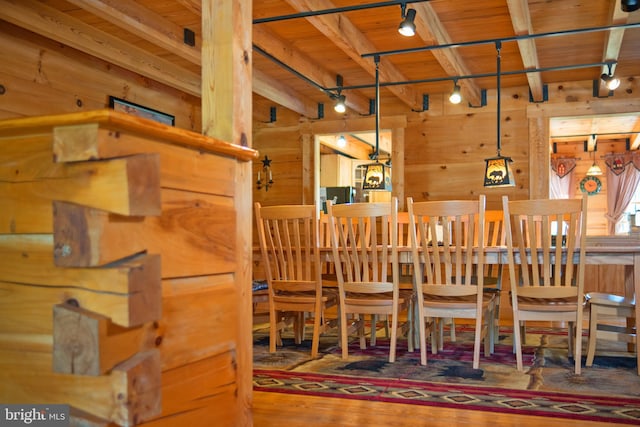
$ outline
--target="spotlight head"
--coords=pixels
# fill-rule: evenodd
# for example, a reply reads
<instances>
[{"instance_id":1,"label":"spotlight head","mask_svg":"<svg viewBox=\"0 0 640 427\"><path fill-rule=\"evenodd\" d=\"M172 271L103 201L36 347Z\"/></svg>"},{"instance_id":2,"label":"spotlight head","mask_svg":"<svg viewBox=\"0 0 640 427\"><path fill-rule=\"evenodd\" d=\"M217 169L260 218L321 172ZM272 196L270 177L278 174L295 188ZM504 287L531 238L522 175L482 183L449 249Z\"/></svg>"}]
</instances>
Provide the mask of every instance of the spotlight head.
<instances>
[{"instance_id":1,"label":"spotlight head","mask_svg":"<svg viewBox=\"0 0 640 427\"><path fill-rule=\"evenodd\" d=\"M453 104L458 104L461 102L462 98L460 92L460 86L456 85L454 85L454 89L449 98L450 102Z\"/></svg>"},{"instance_id":2,"label":"spotlight head","mask_svg":"<svg viewBox=\"0 0 640 427\"><path fill-rule=\"evenodd\" d=\"M620 85L620 80L614 76L603 73L601 76L601 78L609 90L613 90L617 89Z\"/></svg>"},{"instance_id":3,"label":"spotlight head","mask_svg":"<svg viewBox=\"0 0 640 427\"><path fill-rule=\"evenodd\" d=\"M336 98L336 102L334 106L334 110L339 113L343 113L346 112L346 103L345 105L346 97L343 95L338 95Z\"/></svg>"},{"instance_id":4,"label":"spotlight head","mask_svg":"<svg viewBox=\"0 0 640 427\"><path fill-rule=\"evenodd\" d=\"M401 35L405 36L410 37L415 35L416 27L414 22L416 14L415 9L408 9L405 16L403 16L403 20L398 27L398 31Z\"/></svg>"},{"instance_id":5,"label":"spotlight head","mask_svg":"<svg viewBox=\"0 0 640 427\"><path fill-rule=\"evenodd\" d=\"M638 10L640 6L639 0L621 0L621 7L622 11L627 12L632 12Z\"/></svg>"}]
</instances>

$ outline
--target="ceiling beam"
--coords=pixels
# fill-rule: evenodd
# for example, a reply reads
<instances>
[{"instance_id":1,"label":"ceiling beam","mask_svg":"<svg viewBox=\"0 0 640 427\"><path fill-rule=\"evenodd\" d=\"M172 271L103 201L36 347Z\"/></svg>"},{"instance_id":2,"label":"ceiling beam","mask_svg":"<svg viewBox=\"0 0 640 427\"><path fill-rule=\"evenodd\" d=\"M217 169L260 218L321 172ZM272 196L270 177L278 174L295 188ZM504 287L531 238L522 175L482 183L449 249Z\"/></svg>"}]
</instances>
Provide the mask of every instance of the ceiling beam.
<instances>
[{"instance_id":1,"label":"ceiling beam","mask_svg":"<svg viewBox=\"0 0 640 427\"><path fill-rule=\"evenodd\" d=\"M603 53L603 59L609 61L617 61L619 57L621 46L625 31L625 28L615 28L605 32L605 41ZM612 1L610 5L610 16L609 25L619 25L628 23L629 13L623 12L619 6L618 1ZM616 64L611 65L611 72L614 73L615 71ZM602 72L604 73L609 71L608 67L603 67Z\"/></svg>"},{"instance_id":2,"label":"ceiling beam","mask_svg":"<svg viewBox=\"0 0 640 427\"><path fill-rule=\"evenodd\" d=\"M266 75L253 67L253 92L266 98L282 106L309 118L314 118L318 117L318 104L307 98L299 96L299 94L283 84L279 81Z\"/></svg>"},{"instance_id":3,"label":"ceiling beam","mask_svg":"<svg viewBox=\"0 0 640 427\"><path fill-rule=\"evenodd\" d=\"M508 7L514 31L517 36L534 34L527 0L507 0ZM541 67L538 60L536 43L534 39L529 38L527 39L520 39L517 41L522 61L525 69L536 69ZM540 73L536 72L531 72L526 74L530 91L533 101L541 103L544 99L544 87Z\"/></svg>"},{"instance_id":4,"label":"ceiling beam","mask_svg":"<svg viewBox=\"0 0 640 427\"><path fill-rule=\"evenodd\" d=\"M359 65L373 76L375 76L376 70L375 62L368 58L362 58L363 53L375 51L375 47L364 35L346 16L339 14L306 17L309 22L327 37L333 43ZM416 110L422 110L422 95L407 85L394 85L387 88L403 102ZM330 0L284 0L298 12L305 12L315 9L330 9L335 7ZM381 81L395 82L408 80L391 62L381 59L379 68Z\"/></svg>"},{"instance_id":5,"label":"ceiling beam","mask_svg":"<svg viewBox=\"0 0 640 427\"><path fill-rule=\"evenodd\" d=\"M253 26L253 43L260 48L276 59L317 84L322 87L326 88L336 86L336 75L331 73L322 66L319 62L315 61L297 49L291 47L291 44L280 39L270 31L263 25L258 24ZM346 96L346 103L348 107L363 115L369 114L369 99L354 90L350 90ZM348 86L347 82L343 86Z\"/></svg>"},{"instance_id":6,"label":"ceiling beam","mask_svg":"<svg viewBox=\"0 0 640 427\"><path fill-rule=\"evenodd\" d=\"M625 31L623 28L615 28L605 32L605 39L603 49L603 59L617 61L620 51ZM618 1L610 1L609 18L609 25L618 25L627 23L628 19L629 13L623 12L619 6ZM616 64L614 62L610 68L607 66L603 66L601 72L603 74L615 73ZM601 96L599 91L603 90L608 93L608 89L604 88L604 82L596 76L599 81L597 96Z\"/></svg>"},{"instance_id":7,"label":"ceiling beam","mask_svg":"<svg viewBox=\"0 0 640 427\"><path fill-rule=\"evenodd\" d=\"M196 35L196 48L185 44L183 40L184 29L159 15L131 0L67 0L71 3L89 12L106 20L111 23L132 33L141 38L170 51L176 55L196 65L201 65L201 56L200 47L202 43L200 37Z\"/></svg>"},{"instance_id":8,"label":"ceiling beam","mask_svg":"<svg viewBox=\"0 0 640 427\"><path fill-rule=\"evenodd\" d=\"M195 96L201 97L201 84L200 75L152 55L135 46L96 29L78 20L34 0L0 0L0 18L38 34L134 72ZM157 27L163 23L152 12L141 9L129 1L125 3L111 0L95 1L74 0L78 6L87 3L89 13L100 8L100 15L127 31L131 31L131 24L125 21L116 19L129 7L135 7L137 11L146 17L134 25L139 36L150 42L162 47L172 46L174 53L199 66L201 62L199 49L197 58L191 54L192 48L186 45L176 46L174 39L167 35L163 36ZM291 110L311 118L317 117L317 104L308 98L284 87L279 82L253 70L253 85L254 91Z\"/></svg>"},{"instance_id":9,"label":"ceiling beam","mask_svg":"<svg viewBox=\"0 0 640 427\"><path fill-rule=\"evenodd\" d=\"M184 6L184 7L192 12L198 16L202 16L202 0L174 0L178 3Z\"/></svg>"},{"instance_id":10,"label":"ceiling beam","mask_svg":"<svg viewBox=\"0 0 640 427\"><path fill-rule=\"evenodd\" d=\"M340 147L337 142L339 135L324 135L319 138L319 142L323 145L333 150L353 158L363 160L368 160L370 155L373 151L372 147L368 144L360 141L354 138L350 138L344 137L348 140L344 147Z\"/></svg>"},{"instance_id":11,"label":"ceiling beam","mask_svg":"<svg viewBox=\"0 0 640 427\"><path fill-rule=\"evenodd\" d=\"M428 45L452 44L452 40L430 3L420 3L412 6L416 11L416 34ZM455 49L432 50L431 52L448 76L472 75L462 58ZM458 82L463 97L470 105L477 106L482 105L482 99L481 90L477 85L473 79L464 79Z\"/></svg>"}]
</instances>

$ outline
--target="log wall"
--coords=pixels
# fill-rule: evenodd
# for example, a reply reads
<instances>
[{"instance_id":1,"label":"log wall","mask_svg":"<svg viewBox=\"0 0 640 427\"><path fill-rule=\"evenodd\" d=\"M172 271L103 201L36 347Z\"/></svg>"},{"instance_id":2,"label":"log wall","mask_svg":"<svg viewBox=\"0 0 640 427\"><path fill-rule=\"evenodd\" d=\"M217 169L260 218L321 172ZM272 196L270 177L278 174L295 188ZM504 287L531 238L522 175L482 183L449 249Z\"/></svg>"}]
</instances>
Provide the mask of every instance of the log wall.
<instances>
[{"instance_id":1,"label":"log wall","mask_svg":"<svg viewBox=\"0 0 640 427\"><path fill-rule=\"evenodd\" d=\"M252 393L239 387L238 359L252 350L236 338L251 331L239 331L238 311L245 303L247 284L238 279L242 266L232 234L239 215L234 205L238 170L258 154L253 150L110 110L0 121L0 196L3 208L0 215L0 378L0 401L10 403L70 404L75 421L97 425L130 425L171 426L179 424L208 425L213 418L220 425L232 426L248 415L238 413L237 400Z\"/></svg>"}]
</instances>

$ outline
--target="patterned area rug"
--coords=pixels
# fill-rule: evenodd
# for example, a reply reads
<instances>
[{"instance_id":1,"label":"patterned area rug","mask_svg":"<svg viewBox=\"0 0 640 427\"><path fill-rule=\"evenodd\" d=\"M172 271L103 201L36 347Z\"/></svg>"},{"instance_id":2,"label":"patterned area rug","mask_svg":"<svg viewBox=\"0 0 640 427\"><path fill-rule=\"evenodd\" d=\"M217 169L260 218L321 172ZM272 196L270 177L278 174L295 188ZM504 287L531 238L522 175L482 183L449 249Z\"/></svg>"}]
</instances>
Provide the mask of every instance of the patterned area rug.
<instances>
[{"instance_id":1,"label":"patterned area rug","mask_svg":"<svg viewBox=\"0 0 640 427\"><path fill-rule=\"evenodd\" d=\"M348 360L342 360L336 336L324 336L321 340L319 357L310 358L310 340L296 346L291 338L284 338L284 345L274 354L268 353L268 330L260 329L254 330L254 390L346 398L522 414L640 425L640 377L636 374L636 355L625 353L625 344L600 343L593 367L583 367L581 376L573 374L573 359L567 356L566 331L550 329L527 329L526 344L523 349L525 372L517 372L509 329L502 329L493 354L486 358L481 350L480 369L472 369L473 333L468 327L457 327L455 343L446 332L444 350L435 355L428 351L428 366L421 366L419 351L407 352L406 340L398 340L397 362L388 364L388 340L380 336L376 346L361 350L357 341L350 344ZM586 338L583 347L586 352Z\"/></svg>"}]
</instances>

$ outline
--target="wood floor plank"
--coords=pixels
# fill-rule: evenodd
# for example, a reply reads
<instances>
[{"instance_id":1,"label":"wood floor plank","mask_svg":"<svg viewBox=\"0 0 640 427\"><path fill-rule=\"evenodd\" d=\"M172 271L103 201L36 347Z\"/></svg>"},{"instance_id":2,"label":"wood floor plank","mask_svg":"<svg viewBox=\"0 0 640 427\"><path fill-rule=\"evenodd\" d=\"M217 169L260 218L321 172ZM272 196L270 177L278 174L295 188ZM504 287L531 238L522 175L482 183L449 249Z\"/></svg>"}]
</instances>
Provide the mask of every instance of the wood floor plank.
<instances>
[{"instance_id":1,"label":"wood floor plank","mask_svg":"<svg viewBox=\"0 0 640 427\"><path fill-rule=\"evenodd\" d=\"M479 427L486 426L497 427L510 426L527 427L544 425L546 427L569 427L573 426L590 427L606 427L620 424L556 418L518 415L470 410L462 410L450 408L437 408L425 406L310 396L253 391L253 426L258 427L280 427L286 425L312 427L378 427L415 427L419 426L440 427L469 426Z\"/></svg>"}]
</instances>

